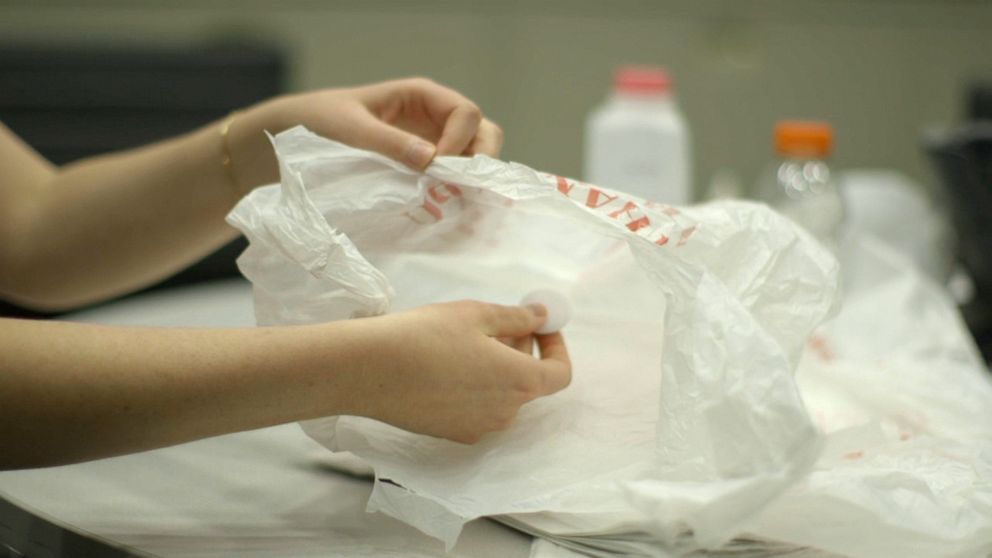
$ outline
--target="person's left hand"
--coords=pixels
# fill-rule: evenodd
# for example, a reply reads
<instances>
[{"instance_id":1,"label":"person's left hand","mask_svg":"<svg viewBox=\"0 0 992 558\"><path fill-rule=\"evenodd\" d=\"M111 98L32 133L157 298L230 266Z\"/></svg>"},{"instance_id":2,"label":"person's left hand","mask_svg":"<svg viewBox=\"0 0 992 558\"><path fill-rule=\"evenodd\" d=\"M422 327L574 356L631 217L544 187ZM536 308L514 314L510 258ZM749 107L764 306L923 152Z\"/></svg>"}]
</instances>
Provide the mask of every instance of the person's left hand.
<instances>
[{"instance_id":1,"label":"person's left hand","mask_svg":"<svg viewBox=\"0 0 992 558\"><path fill-rule=\"evenodd\" d=\"M477 105L459 93L425 78L410 78L350 88L331 89L279 97L247 110L232 124L230 132L235 173L243 191L274 179L271 157L261 157L261 149L271 151L262 129L275 133L300 124L323 136L357 147L381 153L418 170L425 168L436 155L464 155L483 154L495 157L499 155L503 142L503 133L499 126L485 118Z\"/></svg>"}]
</instances>

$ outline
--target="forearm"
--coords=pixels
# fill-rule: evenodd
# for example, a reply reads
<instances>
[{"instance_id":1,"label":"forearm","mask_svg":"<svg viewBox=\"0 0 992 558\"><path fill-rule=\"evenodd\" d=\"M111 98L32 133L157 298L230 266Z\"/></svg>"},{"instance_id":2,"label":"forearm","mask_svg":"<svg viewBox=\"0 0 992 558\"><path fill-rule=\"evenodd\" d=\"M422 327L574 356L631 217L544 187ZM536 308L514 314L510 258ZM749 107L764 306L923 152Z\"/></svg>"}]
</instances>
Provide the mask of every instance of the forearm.
<instances>
[{"instance_id":1,"label":"forearm","mask_svg":"<svg viewBox=\"0 0 992 558\"><path fill-rule=\"evenodd\" d=\"M488 432L509 428L522 404L567 387L572 374L561 334L536 336L542 359L533 359L529 346L518 351L498 339L528 337L545 322L543 310L462 301L428 306L397 314L321 324L267 328L213 329L123 328L71 323L0 319L0 469L56 465L156 448L226 433L330 415L368 416L410 431L472 444Z\"/></svg>"},{"instance_id":2,"label":"forearm","mask_svg":"<svg viewBox=\"0 0 992 558\"><path fill-rule=\"evenodd\" d=\"M0 469L54 465L151 449L221 434L327 415L363 413L355 403L361 399L361 372L382 367L381 351L370 328L360 321L300 327L223 329L122 328L69 323L13 320L0 320L0 448Z\"/></svg>"},{"instance_id":3,"label":"forearm","mask_svg":"<svg viewBox=\"0 0 992 558\"><path fill-rule=\"evenodd\" d=\"M484 117L478 107L458 93L425 79L407 79L351 88L333 89L274 98L238 113L223 141L219 121L190 134L136 150L87 160L54 170L0 124L0 296L42 309L66 309L132 290L173 273L235 235L222 221L225 214L249 189L278 179L276 160L264 132L276 133L302 123L321 135L384 154L417 169L424 169L436 154L499 154L503 132ZM228 170L220 163L229 155L232 162Z\"/></svg>"},{"instance_id":4,"label":"forearm","mask_svg":"<svg viewBox=\"0 0 992 558\"><path fill-rule=\"evenodd\" d=\"M11 298L36 307L57 309L73 307L138 288L169 275L234 237L234 231L224 223L224 216L239 198L234 185L221 163L224 149L216 124L177 138L123 153L86 160L60 169L39 189L29 210L19 215L21 224L16 230L16 238L6 245L6 290Z\"/></svg>"}]
</instances>

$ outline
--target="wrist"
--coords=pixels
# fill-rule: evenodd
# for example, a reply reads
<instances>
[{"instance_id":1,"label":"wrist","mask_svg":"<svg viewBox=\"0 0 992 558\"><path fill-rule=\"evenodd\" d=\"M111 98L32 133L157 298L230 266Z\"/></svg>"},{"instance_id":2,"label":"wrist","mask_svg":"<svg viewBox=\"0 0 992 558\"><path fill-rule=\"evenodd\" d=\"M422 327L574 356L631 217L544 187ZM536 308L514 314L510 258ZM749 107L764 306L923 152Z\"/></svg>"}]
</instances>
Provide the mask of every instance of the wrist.
<instances>
[{"instance_id":1,"label":"wrist","mask_svg":"<svg viewBox=\"0 0 992 558\"><path fill-rule=\"evenodd\" d=\"M275 101L268 101L233 113L228 125L225 139L226 153L230 158L230 173L241 196L247 195L256 187L277 182L279 178L278 166L272 146L266 133L277 134L286 128L278 119L279 111L272 106Z\"/></svg>"},{"instance_id":2,"label":"wrist","mask_svg":"<svg viewBox=\"0 0 992 558\"><path fill-rule=\"evenodd\" d=\"M335 379L336 393L342 396L327 402L334 407L325 411L321 416L336 415L349 415L360 416L381 420L388 416L390 396L396 389L393 373L404 366L409 355L398 347L398 336L392 327L393 320L386 316L381 316L328 323L317 327L326 328L319 334L326 338L331 337L337 339L339 348L334 357Z\"/></svg>"},{"instance_id":3,"label":"wrist","mask_svg":"<svg viewBox=\"0 0 992 558\"><path fill-rule=\"evenodd\" d=\"M304 332L297 332L299 345L291 351L303 355L306 360L297 370L301 375L299 385L304 389L301 398L309 401L304 408L308 418L342 415L351 415L378 418L381 414L381 403L384 392L390 388L386 373L395 365L382 320L372 318L340 321L303 326Z\"/></svg>"}]
</instances>

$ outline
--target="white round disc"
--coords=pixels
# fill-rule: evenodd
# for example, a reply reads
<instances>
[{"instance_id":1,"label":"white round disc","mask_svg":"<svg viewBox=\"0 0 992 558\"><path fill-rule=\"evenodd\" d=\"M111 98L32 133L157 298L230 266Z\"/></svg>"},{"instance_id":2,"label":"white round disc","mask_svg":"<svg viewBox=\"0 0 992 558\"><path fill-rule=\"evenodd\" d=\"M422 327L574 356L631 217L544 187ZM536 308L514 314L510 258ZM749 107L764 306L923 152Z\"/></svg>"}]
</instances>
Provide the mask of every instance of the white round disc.
<instances>
[{"instance_id":1,"label":"white round disc","mask_svg":"<svg viewBox=\"0 0 992 558\"><path fill-rule=\"evenodd\" d=\"M522 298L520 304L522 306L535 303L543 305L547 310L547 319L544 325L535 331L539 334L547 334L556 332L563 328L569 321L572 315L572 309L570 301L564 295L557 291L549 289L538 289L529 293Z\"/></svg>"}]
</instances>

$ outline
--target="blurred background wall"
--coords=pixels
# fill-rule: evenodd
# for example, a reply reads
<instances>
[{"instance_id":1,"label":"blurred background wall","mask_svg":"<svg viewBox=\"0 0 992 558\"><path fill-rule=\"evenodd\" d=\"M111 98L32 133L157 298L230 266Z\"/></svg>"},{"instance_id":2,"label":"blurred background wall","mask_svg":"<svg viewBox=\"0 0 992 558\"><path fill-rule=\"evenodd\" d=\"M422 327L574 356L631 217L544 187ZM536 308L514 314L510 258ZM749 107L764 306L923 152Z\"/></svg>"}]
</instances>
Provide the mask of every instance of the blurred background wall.
<instances>
[{"instance_id":1,"label":"blurred background wall","mask_svg":"<svg viewBox=\"0 0 992 558\"><path fill-rule=\"evenodd\" d=\"M981 0L343 0L164 0L0 1L0 46L31 44L184 47L230 39L259 41L279 47L287 57L289 90L364 83L407 75L425 75L463 91L506 129L505 157L551 172L580 177L584 116L608 94L613 67L630 61L668 66L693 135L695 191L702 193L717 169L729 168L749 185L769 158L772 125L779 118L817 118L832 121L836 132L836 167L861 166L896 168L925 184L933 182L918 141L924 128L958 121L968 80L992 76L992 2Z\"/></svg>"}]
</instances>

